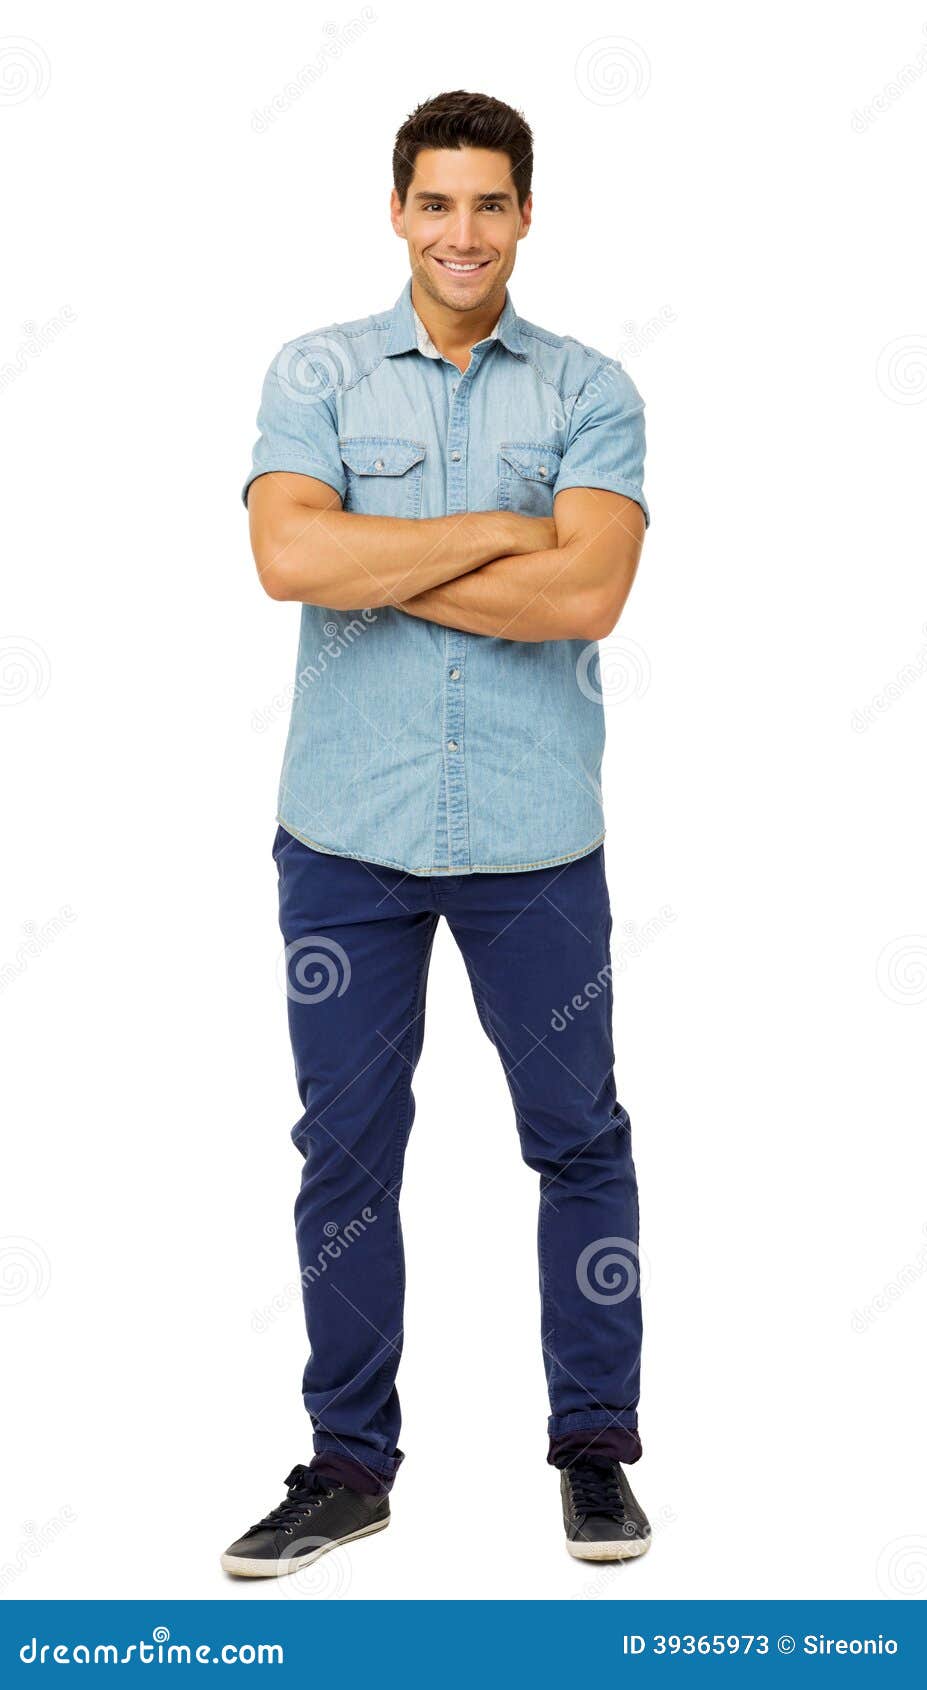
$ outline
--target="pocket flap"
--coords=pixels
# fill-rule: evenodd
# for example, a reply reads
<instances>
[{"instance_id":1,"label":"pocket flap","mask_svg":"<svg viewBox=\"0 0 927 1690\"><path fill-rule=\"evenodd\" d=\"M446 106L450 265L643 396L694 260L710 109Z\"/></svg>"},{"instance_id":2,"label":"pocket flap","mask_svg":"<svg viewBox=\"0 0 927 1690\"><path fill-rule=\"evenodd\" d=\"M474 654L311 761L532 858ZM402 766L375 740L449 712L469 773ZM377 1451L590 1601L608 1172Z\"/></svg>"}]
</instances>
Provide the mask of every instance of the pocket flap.
<instances>
[{"instance_id":1,"label":"pocket flap","mask_svg":"<svg viewBox=\"0 0 927 1690\"><path fill-rule=\"evenodd\" d=\"M557 479L562 456L555 447L538 445L530 443L503 443L500 448L501 457L524 479L551 484Z\"/></svg>"},{"instance_id":2,"label":"pocket flap","mask_svg":"<svg viewBox=\"0 0 927 1690\"><path fill-rule=\"evenodd\" d=\"M375 476L401 476L425 457L425 447L419 443L405 440L385 440L374 438L340 439L339 444L341 456L344 462L355 474Z\"/></svg>"}]
</instances>

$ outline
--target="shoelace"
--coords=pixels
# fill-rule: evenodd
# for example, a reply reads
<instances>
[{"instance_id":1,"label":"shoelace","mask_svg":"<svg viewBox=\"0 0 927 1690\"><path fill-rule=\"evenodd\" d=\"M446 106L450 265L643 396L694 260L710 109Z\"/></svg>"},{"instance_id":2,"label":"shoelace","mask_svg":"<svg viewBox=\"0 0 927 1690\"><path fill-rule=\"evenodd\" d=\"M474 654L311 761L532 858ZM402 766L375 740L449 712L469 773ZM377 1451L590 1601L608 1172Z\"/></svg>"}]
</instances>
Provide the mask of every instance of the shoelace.
<instances>
[{"instance_id":1,"label":"shoelace","mask_svg":"<svg viewBox=\"0 0 927 1690\"><path fill-rule=\"evenodd\" d=\"M296 1465L284 1481L288 1488L287 1499L253 1526L250 1531L287 1528L298 1524L306 1515L311 1507L319 1507L326 1496L331 1496L335 1490L343 1488L337 1481L325 1477L303 1465Z\"/></svg>"},{"instance_id":2,"label":"shoelace","mask_svg":"<svg viewBox=\"0 0 927 1690\"><path fill-rule=\"evenodd\" d=\"M603 1464L586 1459L576 1462L569 1467L568 1476L571 1494L575 1510L579 1514L624 1518L624 1507L617 1480L616 1468L611 1464Z\"/></svg>"}]
</instances>

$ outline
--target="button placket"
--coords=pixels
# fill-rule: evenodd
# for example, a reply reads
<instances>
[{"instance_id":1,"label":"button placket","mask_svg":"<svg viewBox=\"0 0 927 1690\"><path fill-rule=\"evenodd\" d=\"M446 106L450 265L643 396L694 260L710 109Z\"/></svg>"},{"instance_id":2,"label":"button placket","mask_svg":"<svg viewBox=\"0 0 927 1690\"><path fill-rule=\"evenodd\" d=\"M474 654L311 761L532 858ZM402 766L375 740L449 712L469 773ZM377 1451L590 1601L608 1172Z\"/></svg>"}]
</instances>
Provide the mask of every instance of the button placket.
<instances>
[{"instance_id":1,"label":"button placket","mask_svg":"<svg viewBox=\"0 0 927 1690\"><path fill-rule=\"evenodd\" d=\"M450 401L448 407L448 426L446 446L447 469L446 480L446 510L448 515L467 511L467 455L469 440L469 398L473 360L472 354L469 370L460 376L454 367L458 378L450 385Z\"/></svg>"},{"instance_id":2,"label":"button placket","mask_svg":"<svg viewBox=\"0 0 927 1690\"><path fill-rule=\"evenodd\" d=\"M469 830L467 788L464 753L465 677L465 653L468 636L461 630L445 629L444 672L444 709L443 716L444 738L443 756L445 777L448 859L450 868L469 867Z\"/></svg>"},{"instance_id":3,"label":"button placket","mask_svg":"<svg viewBox=\"0 0 927 1690\"><path fill-rule=\"evenodd\" d=\"M446 629L444 656L444 722L443 755L445 779L448 860L451 869L469 867L469 823L464 751L465 655L468 637L463 631ZM450 395L446 458L446 510L448 515L467 512L468 508L467 477L467 458L469 442L469 399L473 376L479 366L480 358L472 354L468 370L462 374L455 369Z\"/></svg>"}]
</instances>

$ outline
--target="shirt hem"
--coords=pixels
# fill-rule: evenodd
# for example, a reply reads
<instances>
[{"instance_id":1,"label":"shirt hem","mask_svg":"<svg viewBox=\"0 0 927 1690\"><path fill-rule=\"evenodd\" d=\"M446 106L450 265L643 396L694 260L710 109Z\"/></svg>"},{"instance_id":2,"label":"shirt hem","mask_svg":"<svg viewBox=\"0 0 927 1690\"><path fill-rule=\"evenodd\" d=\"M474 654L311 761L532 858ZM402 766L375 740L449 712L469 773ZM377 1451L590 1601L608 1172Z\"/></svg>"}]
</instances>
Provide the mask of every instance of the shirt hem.
<instances>
[{"instance_id":1,"label":"shirt hem","mask_svg":"<svg viewBox=\"0 0 927 1690\"><path fill-rule=\"evenodd\" d=\"M596 839L572 852L528 863L476 865L445 867L430 866L414 868L407 864L392 860L322 845L302 834L278 814L275 819L285 830L302 843L319 852L361 862L367 862L421 877L444 876L448 877L479 873L517 873L552 867L578 859L591 853L603 843L605 836L604 830Z\"/></svg>"}]
</instances>

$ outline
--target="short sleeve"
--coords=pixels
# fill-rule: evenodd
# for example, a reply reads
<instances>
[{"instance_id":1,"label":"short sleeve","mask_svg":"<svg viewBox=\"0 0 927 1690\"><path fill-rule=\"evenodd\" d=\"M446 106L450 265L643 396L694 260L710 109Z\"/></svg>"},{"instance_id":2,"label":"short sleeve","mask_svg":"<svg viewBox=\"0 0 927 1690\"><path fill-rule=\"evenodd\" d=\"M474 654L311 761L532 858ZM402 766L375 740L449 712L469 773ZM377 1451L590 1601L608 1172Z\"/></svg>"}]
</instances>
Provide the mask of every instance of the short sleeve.
<instances>
[{"instance_id":1,"label":"short sleeve","mask_svg":"<svg viewBox=\"0 0 927 1690\"><path fill-rule=\"evenodd\" d=\"M644 402L633 381L618 361L605 358L588 378L577 398L571 414L570 433L557 479L556 493L571 487L597 488L622 494L636 501L642 507L647 527L650 522L650 513L643 491L645 449Z\"/></svg>"},{"instance_id":2,"label":"short sleeve","mask_svg":"<svg viewBox=\"0 0 927 1690\"><path fill-rule=\"evenodd\" d=\"M248 489L256 477L272 470L304 474L328 483L343 500L347 485L339 447L335 393L324 361L313 361L304 342L295 341L283 346L265 375L257 421L259 436L253 449L251 470L242 489L242 499L247 506Z\"/></svg>"}]
</instances>

